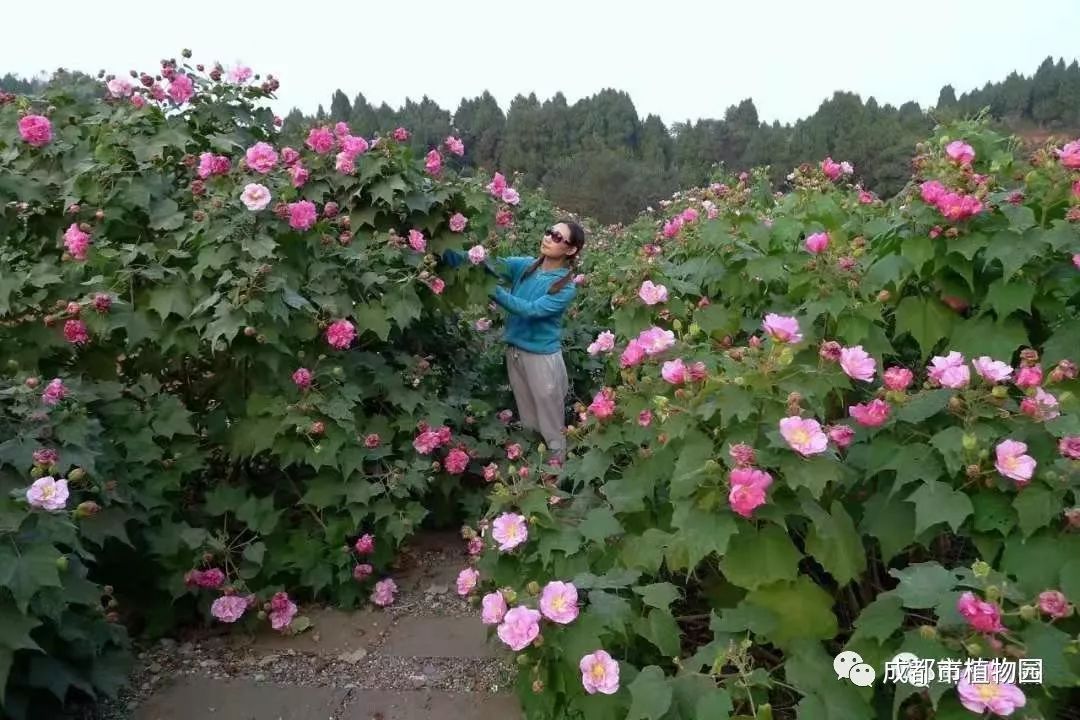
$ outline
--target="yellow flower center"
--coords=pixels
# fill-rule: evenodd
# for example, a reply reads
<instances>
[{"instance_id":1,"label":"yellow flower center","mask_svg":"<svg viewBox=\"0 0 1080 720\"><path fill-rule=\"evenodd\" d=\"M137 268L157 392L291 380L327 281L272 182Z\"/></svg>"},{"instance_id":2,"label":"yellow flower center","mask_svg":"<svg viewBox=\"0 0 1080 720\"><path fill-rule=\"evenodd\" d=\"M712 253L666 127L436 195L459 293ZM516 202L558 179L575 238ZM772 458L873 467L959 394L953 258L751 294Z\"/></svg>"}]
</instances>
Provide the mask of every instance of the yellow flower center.
<instances>
[{"instance_id":1,"label":"yellow flower center","mask_svg":"<svg viewBox=\"0 0 1080 720\"><path fill-rule=\"evenodd\" d=\"M551 601L551 606L554 610L558 611L562 611L566 606L566 598L561 595L556 595Z\"/></svg>"},{"instance_id":2,"label":"yellow flower center","mask_svg":"<svg viewBox=\"0 0 1080 720\"><path fill-rule=\"evenodd\" d=\"M804 429L799 428L792 433L795 444L802 445L808 444L810 441L809 433Z\"/></svg>"},{"instance_id":3,"label":"yellow flower center","mask_svg":"<svg viewBox=\"0 0 1080 720\"><path fill-rule=\"evenodd\" d=\"M602 681L605 676L605 671L604 667L602 663L596 662L593 666L591 670L591 674L595 681Z\"/></svg>"},{"instance_id":4,"label":"yellow flower center","mask_svg":"<svg viewBox=\"0 0 1080 720\"><path fill-rule=\"evenodd\" d=\"M51 499L55 493L55 485L47 485L42 488L42 495L43 499Z\"/></svg>"},{"instance_id":5,"label":"yellow flower center","mask_svg":"<svg viewBox=\"0 0 1080 720\"><path fill-rule=\"evenodd\" d=\"M1014 456L1007 456L1003 462L1004 467L1009 470L1015 470L1018 466L1018 459Z\"/></svg>"},{"instance_id":6,"label":"yellow flower center","mask_svg":"<svg viewBox=\"0 0 1080 720\"><path fill-rule=\"evenodd\" d=\"M999 687L995 684L980 684L976 686L979 699L985 701L991 701L997 698L999 694Z\"/></svg>"}]
</instances>

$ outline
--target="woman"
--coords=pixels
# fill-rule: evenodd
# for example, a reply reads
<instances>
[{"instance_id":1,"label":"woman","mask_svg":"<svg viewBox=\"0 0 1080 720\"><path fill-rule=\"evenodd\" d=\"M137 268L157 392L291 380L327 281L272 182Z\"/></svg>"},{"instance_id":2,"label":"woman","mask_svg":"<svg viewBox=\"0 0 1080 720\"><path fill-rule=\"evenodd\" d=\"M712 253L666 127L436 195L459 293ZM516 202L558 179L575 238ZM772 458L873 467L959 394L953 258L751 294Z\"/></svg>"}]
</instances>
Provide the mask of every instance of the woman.
<instances>
[{"instance_id":1,"label":"woman","mask_svg":"<svg viewBox=\"0 0 1080 720\"><path fill-rule=\"evenodd\" d=\"M564 313L576 295L573 275L585 242L585 232L577 222L561 220L546 231L541 243L539 257L511 257L503 259L497 275L509 282L509 289L499 285L492 294L492 299L509 313L504 334L509 379L523 426L541 433L551 454L551 465L561 465L565 457L565 399L570 389L561 347ZM443 255L446 262L455 267L465 261L464 253L449 251Z\"/></svg>"}]
</instances>

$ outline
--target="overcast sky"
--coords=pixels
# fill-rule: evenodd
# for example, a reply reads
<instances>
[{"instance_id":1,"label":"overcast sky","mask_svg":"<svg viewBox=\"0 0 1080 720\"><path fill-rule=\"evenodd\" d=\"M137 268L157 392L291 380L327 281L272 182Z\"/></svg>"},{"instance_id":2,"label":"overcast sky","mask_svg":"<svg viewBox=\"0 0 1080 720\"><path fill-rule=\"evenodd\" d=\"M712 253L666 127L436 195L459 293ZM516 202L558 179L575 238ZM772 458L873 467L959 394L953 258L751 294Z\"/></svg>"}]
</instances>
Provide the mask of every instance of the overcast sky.
<instances>
[{"instance_id":1,"label":"overcast sky","mask_svg":"<svg viewBox=\"0 0 1080 720\"><path fill-rule=\"evenodd\" d=\"M276 74L282 82L275 108L283 112L296 105L310 114L339 87L351 98L360 91L374 104L385 101L397 108L406 98L427 95L452 112L461 98L490 90L505 110L515 94L534 92L543 100L561 89L571 103L609 86L629 92L641 116L655 112L667 122L721 116L727 107L751 96L763 120L791 121L815 112L820 102L841 88L896 105L913 98L925 107L934 103L941 85L951 82L959 93L1005 77L1012 69L1030 75L1045 56L1077 58L1080 0L906 0L886 3L863 0L793 0L618 2L607 0L539 0L535 3L417 0L383 0L379 2L209 1L52 0L30 22L24 7L5 11L6 27L0 47L0 73L32 74L62 66L85 71L151 69L161 57L178 56L181 47L192 47L197 62L245 63L259 72Z\"/></svg>"}]
</instances>

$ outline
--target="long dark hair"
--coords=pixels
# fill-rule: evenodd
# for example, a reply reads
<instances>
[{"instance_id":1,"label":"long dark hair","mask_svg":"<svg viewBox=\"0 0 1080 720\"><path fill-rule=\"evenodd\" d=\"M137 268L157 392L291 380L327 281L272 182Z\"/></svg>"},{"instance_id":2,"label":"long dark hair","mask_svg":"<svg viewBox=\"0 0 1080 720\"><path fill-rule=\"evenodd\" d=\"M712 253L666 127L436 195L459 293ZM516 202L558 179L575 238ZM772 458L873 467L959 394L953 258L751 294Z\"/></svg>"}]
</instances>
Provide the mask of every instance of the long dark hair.
<instances>
[{"instance_id":1,"label":"long dark hair","mask_svg":"<svg viewBox=\"0 0 1080 720\"><path fill-rule=\"evenodd\" d=\"M549 287L548 294L556 294L572 281L574 272L582 253L585 242L585 231L581 225L570 219L560 219L553 225L566 224L570 230L569 244L578 250L568 258L568 272ZM544 259L542 255L528 268L522 276L523 279L534 273L542 264Z\"/></svg>"}]
</instances>

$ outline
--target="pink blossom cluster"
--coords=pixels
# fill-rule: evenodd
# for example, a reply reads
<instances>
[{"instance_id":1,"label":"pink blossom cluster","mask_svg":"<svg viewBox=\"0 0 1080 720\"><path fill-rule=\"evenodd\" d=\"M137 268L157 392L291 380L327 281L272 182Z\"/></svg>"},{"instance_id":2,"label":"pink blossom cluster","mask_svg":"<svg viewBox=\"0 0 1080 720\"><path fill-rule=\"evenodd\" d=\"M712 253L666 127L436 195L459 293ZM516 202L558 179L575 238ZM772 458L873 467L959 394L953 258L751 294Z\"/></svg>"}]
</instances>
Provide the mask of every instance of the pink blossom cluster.
<instances>
[{"instance_id":1,"label":"pink blossom cluster","mask_svg":"<svg viewBox=\"0 0 1080 720\"><path fill-rule=\"evenodd\" d=\"M746 465L734 468L729 474L730 488L728 498L731 509L736 513L745 518L751 517L753 510L762 505L766 502L766 491L773 482L772 476L768 472Z\"/></svg>"},{"instance_id":2,"label":"pink blossom cluster","mask_svg":"<svg viewBox=\"0 0 1080 720\"><path fill-rule=\"evenodd\" d=\"M198 176L204 179L214 175L223 175L228 174L231 169L231 161L227 156L221 155L216 155L210 152L202 152L199 157L199 163L197 171Z\"/></svg>"},{"instance_id":3,"label":"pink blossom cluster","mask_svg":"<svg viewBox=\"0 0 1080 720\"><path fill-rule=\"evenodd\" d=\"M838 163L834 161L831 157L827 157L822 161L820 166L822 171L830 181L835 181L845 175L851 175L854 171L853 167L849 162L845 161Z\"/></svg>"},{"instance_id":4,"label":"pink blossom cluster","mask_svg":"<svg viewBox=\"0 0 1080 720\"><path fill-rule=\"evenodd\" d=\"M189 587L195 587L213 589L221 587L226 582L226 574L219 568L211 568L203 570L197 569L192 569L185 574L185 584Z\"/></svg>"},{"instance_id":5,"label":"pink blossom cluster","mask_svg":"<svg viewBox=\"0 0 1080 720\"><path fill-rule=\"evenodd\" d=\"M920 190L923 201L937 208L946 219L955 222L966 220L980 213L984 208L983 204L976 196L948 190L942 183L936 180L930 180L921 184Z\"/></svg>"},{"instance_id":6,"label":"pink blossom cluster","mask_svg":"<svg viewBox=\"0 0 1080 720\"><path fill-rule=\"evenodd\" d=\"M638 365L648 357L654 357L665 352L675 345L675 337L673 332L654 326L652 326L638 334L638 337L630 341L620 357L620 365L624 368L632 367Z\"/></svg>"},{"instance_id":7,"label":"pink blossom cluster","mask_svg":"<svg viewBox=\"0 0 1080 720\"><path fill-rule=\"evenodd\" d=\"M356 333L354 325L346 319L340 319L330 324L327 329L326 334L326 339L329 345L337 349L347 349L355 339Z\"/></svg>"},{"instance_id":8,"label":"pink blossom cluster","mask_svg":"<svg viewBox=\"0 0 1080 720\"><path fill-rule=\"evenodd\" d=\"M64 237L64 244L67 251L75 260L82 261L86 259L91 242L91 236L82 230L77 223L72 223L65 232Z\"/></svg>"},{"instance_id":9,"label":"pink blossom cluster","mask_svg":"<svg viewBox=\"0 0 1080 720\"><path fill-rule=\"evenodd\" d=\"M699 382L707 378L707 368L704 362L698 361L688 365L680 357L662 364L661 376L668 383L676 386L691 382Z\"/></svg>"},{"instance_id":10,"label":"pink blossom cluster","mask_svg":"<svg viewBox=\"0 0 1080 720\"><path fill-rule=\"evenodd\" d=\"M450 442L452 437L450 427L442 426L436 429L429 428L425 425L414 440L413 445L417 452L425 455L430 454L440 447Z\"/></svg>"}]
</instances>

